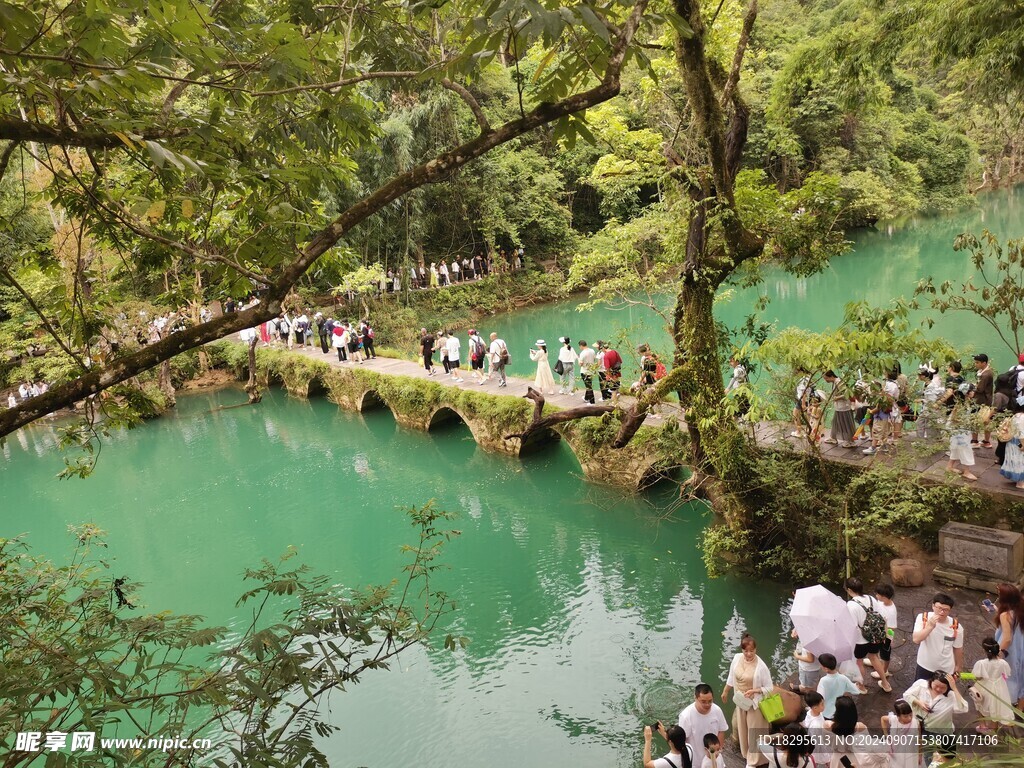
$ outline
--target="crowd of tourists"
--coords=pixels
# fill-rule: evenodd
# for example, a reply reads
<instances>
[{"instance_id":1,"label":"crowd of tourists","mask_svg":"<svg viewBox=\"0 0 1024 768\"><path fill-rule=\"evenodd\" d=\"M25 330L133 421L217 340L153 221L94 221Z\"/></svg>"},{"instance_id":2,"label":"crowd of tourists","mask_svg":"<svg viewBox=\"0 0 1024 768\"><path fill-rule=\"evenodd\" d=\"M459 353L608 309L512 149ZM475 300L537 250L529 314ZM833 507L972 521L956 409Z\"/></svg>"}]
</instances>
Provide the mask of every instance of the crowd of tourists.
<instances>
[{"instance_id":1,"label":"crowd of tourists","mask_svg":"<svg viewBox=\"0 0 1024 768\"><path fill-rule=\"evenodd\" d=\"M996 375L985 353L974 355L971 381L960 361L950 361L942 374L931 362L919 365L915 386L896 363L881 381L858 380L851 386L830 369L817 374L798 368L791 437L834 444L846 449L858 448L867 455L892 451L906 434L921 439L948 438L948 470L974 482L978 477L970 470L975 464L975 450L993 450L1003 475L1024 489L1024 453L1020 447L1024 433L1024 354L1020 355L1016 364L1003 373ZM728 388L745 379L744 367L734 359L733 377ZM832 409L831 428L825 429L825 414Z\"/></svg>"},{"instance_id":2,"label":"crowd of tourists","mask_svg":"<svg viewBox=\"0 0 1024 768\"><path fill-rule=\"evenodd\" d=\"M8 408L15 408L19 403L47 392L49 388L48 382L40 380L35 382L29 381L22 382L16 390L17 394L14 391L8 392L7 403Z\"/></svg>"},{"instance_id":3,"label":"crowd of tourists","mask_svg":"<svg viewBox=\"0 0 1024 768\"><path fill-rule=\"evenodd\" d=\"M478 280L498 270L521 271L525 262L525 251L521 246L506 252L503 248L498 251L496 263L494 254L481 252L471 257L465 255L460 259L455 256L435 262L430 262L428 267L426 262L409 267L406 285L410 288L422 289L443 287L464 282ZM388 269L381 284L381 292L396 293L402 289L401 274L398 270Z\"/></svg>"},{"instance_id":4,"label":"crowd of tourists","mask_svg":"<svg viewBox=\"0 0 1024 768\"><path fill-rule=\"evenodd\" d=\"M809 653L794 630L799 680L791 688L803 697L799 715L784 716L771 669L758 654L756 639L746 633L730 665L720 699L735 704L731 727L747 766L802 768L924 768L926 758L932 768L954 759L958 751L953 716L968 712L972 701L978 716L976 733L990 735L1015 723L1013 707L1024 710L1024 602L1017 585L1000 584L996 601L983 601L995 631L978 643L984 655L969 672L964 669L965 630L953 614L954 598L937 593L929 607L915 616L911 639L917 645L915 679L878 722L883 736L875 739L858 715L857 698L875 687L876 695L894 696L888 673L898 616L892 585L882 583L868 593L859 578L846 580L847 610L858 626L852 661L839 663L834 652ZM644 768L724 768L721 751L730 727L710 685L696 685L694 702L683 708L676 723L666 728L661 722L644 727ZM652 760L652 737L657 732L668 742L669 754ZM769 735L769 716L773 722L791 721L774 735Z\"/></svg>"},{"instance_id":5,"label":"crowd of tourists","mask_svg":"<svg viewBox=\"0 0 1024 768\"><path fill-rule=\"evenodd\" d=\"M585 340L574 342L563 335L551 349L545 339L538 339L528 354L537 367L533 385L540 394L552 395L557 394L576 395L581 386L585 403L595 404L596 400L617 402L621 388L623 358L610 342L598 340L592 345ZM484 385L495 379L498 388L507 386L506 366L511 362L511 354L505 341L496 333L490 333L486 342L477 329L469 329L466 345L469 375L475 384ZM457 383L463 382L463 343L457 334L440 329L435 335L423 327L420 332L419 353L428 376L436 375L435 355L446 377ZM666 374L666 368L646 344L637 349L640 359L640 379L629 388L633 393L652 385Z\"/></svg>"},{"instance_id":6,"label":"crowd of tourists","mask_svg":"<svg viewBox=\"0 0 1024 768\"><path fill-rule=\"evenodd\" d=\"M239 334L243 341L259 341L265 346L283 346L290 350L296 348L315 347L318 342L323 354L328 354L332 349L336 351L339 361L345 363L360 363L376 359L375 332L369 318L353 321L325 316L322 312L310 313L307 309L294 312L286 311L254 328L244 330Z\"/></svg>"}]
</instances>

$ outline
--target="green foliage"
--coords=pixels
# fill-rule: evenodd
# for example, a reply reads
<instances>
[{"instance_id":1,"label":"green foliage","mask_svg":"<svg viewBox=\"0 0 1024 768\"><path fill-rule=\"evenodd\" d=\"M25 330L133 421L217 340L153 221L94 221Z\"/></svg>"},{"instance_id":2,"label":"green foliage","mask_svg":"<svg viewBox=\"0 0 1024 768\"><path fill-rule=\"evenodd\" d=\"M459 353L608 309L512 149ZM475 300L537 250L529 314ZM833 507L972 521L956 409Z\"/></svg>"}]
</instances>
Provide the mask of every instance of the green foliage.
<instances>
[{"instance_id":1,"label":"green foliage","mask_svg":"<svg viewBox=\"0 0 1024 768\"><path fill-rule=\"evenodd\" d=\"M949 280L936 286L932 277L922 278L915 290L915 296L930 297L930 307L941 312L967 312L979 317L989 324L1014 358L1024 347L1024 260L1024 239L1009 240L1004 247L991 232L985 230L980 238L972 233L963 233L955 239L954 251L968 251L976 274L965 283L955 285ZM933 323L930 319L925 321L930 328Z\"/></svg>"},{"instance_id":2,"label":"green foliage","mask_svg":"<svg viewBox=\"0 0 1024 768\"><path fill-rule=\"evenodd\" d=\"M238 601L253 613L238 631L206 626L198 616L143 612L143 587L115 574L100 550L106 547L103 532L90 525L70 529L77 545L67 565L56 565L37 556L19 539L0 539L0 610L6 618L0 629L5 657L0 679L7 703L0 712L0 732L92 731L102 738L177 733L190 740L215 729L227 742L215 765L327 766L316 740L338 729L329 720L325 697L359 682L368 670L385 669L401 651L426 641L455 606L446 594L431 587L444 544L459 533L447 527L452 516L429 503L406 512L419 538L403 550L408 559L404 577L388 585L351 589L293 563L295 551L246 571L245 579L254 584ZM76 755L76 763L84 766L191 765L209 765L210 755L185 749L174 752L97 751ZM11 753L8 765L24 765L38 758L38 753ZM464 637L448 636L443 642L448 651L467 645Z\"/></svg>"},{"instance_id":3,"label":"green foliage","mask_svg":"<svg viewBox=\"0 0 1024 768\"><path fill-rule=\"evenodd\" d=\"M937 544L939 528L949 520L965 521L969 520L980 521L990 506L983 496L965 486L918 482L908 482L901 467L888 468L880 467L852 479L848 487L851 499L855 499L861 512L850 520L848 527L851 536L869 536L879 531L889 531L895 534L914 537L918 541L933 546Z\"/></svg>"},{"instance_id":4,"label":"green foliage","mask_svg":"<svg viewBox=\"0 0 1024 768\"><path fill-rule=\"evenodd\" d=\"M959 359L956 351L946 340L927 337L919 323L910 319L911 305L904 300L894 300L889 307L873 308L866 302L852 302L846 305L843 323L838 329L817 333L798 328L787 328L775 331L752 355L772 377L768 387L768 397L776 402L775 417L787 419L792 406L792 393L799 377L792 373L802 367L811 373L811 386L828 388L820 377L824 371L831 369L849 386L859 380L883 376L899 362L916 364L920 361Z\"/></svg>"},{"instance_id":5,"label":"green foliage","mask_svg":"<svg viewBox=\"0 0 1024 768\"><path fill-rule=\"evenodd\" d=\"M736 563L764 578L800 584L839 583L846 577L847 537L852 568L855 572L884 567L884 560L893 555L895 540L906 535L926 544L935 544L939 527L950 520L990 523L990 506L980 494L966 487L933 483L899 465L887 467L873 466L869 471L827 463L809 455L786 451L760 451L754 458L753 479L742 491L750 515L744 527L715 526L708 529L702 543L705 561L712 575L719 575Z\"/></svg>"}]
</instances>

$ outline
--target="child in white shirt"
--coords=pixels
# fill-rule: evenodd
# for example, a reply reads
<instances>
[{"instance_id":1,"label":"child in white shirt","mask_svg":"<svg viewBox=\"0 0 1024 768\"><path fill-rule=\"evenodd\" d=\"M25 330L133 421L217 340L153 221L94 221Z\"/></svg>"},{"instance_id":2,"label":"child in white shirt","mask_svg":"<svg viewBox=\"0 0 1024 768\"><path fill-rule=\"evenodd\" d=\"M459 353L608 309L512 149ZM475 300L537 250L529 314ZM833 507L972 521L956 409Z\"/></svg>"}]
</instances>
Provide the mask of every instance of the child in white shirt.
<instances>
[{"instance_id":1,"label":"child in white shirt","mask_svg":"<svg viewBox=\"0 0 1024 768\"><path fill-rule=\"evenodd\" d=\"M802 724L808 731L812 738L819 742L812 755L817 765L827 766L832 756L831 751L824 747L820 740L828 729L824 715L825 701L823 696L817 692L810 692L803 697L808 709Z\"/></svg>"},{"instance_id":2,"label":"child in white shirt","mask_svg":"<svg viewBox=\"0 0 1024 768\"><path fill-rule=\"evenodd\" d=\"M893 601L894 589L890 584L882 583L875 586L875 610L886 619L886 637L879 650L880 670L871 672L871 677L877 680L881 678L880 672L887 673L891 656L891 646L897 624L898 615L896 606Z\"/></svg>"},{"instance_id":3,"label":"child in white shirt","mask_svg":"<svg viewBox=\"0 0 1024 768\"><path fill-rule=\"evenodd\" d=\"M989 733L1001 725L1012 725L1014 721L1014 712L1012 707L1008 685L1005 679L1012 675L1012 670L1007 661L1000 657L1000 647L993 637L988 637L981 643L987 657L976 662L972 670L975 680L970 690L978 713L985 720L975 728L980 733Z\"/></svg>"},{"instance_id":4,"label":"child in white shirt","mask_svg":"<svg viewBox=\"0 0 1024 768\"><path fill-rule=\"evenodd\" d=\"M882 732L889 737L889 768L921 768L923 761L920 751L920 724L914 716L912 708L906 701L900 699L895 702L892 712L881 717Z\"/></svg>"}]
</instances>

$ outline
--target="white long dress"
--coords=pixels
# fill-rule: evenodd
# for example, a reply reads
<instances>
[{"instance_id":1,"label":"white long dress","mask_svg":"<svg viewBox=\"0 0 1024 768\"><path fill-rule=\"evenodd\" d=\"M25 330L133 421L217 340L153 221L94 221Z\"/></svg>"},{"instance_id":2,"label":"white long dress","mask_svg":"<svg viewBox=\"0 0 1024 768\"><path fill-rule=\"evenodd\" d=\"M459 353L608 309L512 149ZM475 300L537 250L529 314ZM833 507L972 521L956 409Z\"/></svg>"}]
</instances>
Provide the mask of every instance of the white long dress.
<instances>
[{"instance_id":1,"label":"white long dress","mask_svg":"<svg viewBox=\"0 0 1024 768\"><path fill-rule=\"evenodd\" d=\"M549 365L547 352L541 349L532 349L530 353L531 360L537 362L537 370L534 385L535 389L543 393L549 394L555 394L555 381Z\"/></svg>"}]
</instances>

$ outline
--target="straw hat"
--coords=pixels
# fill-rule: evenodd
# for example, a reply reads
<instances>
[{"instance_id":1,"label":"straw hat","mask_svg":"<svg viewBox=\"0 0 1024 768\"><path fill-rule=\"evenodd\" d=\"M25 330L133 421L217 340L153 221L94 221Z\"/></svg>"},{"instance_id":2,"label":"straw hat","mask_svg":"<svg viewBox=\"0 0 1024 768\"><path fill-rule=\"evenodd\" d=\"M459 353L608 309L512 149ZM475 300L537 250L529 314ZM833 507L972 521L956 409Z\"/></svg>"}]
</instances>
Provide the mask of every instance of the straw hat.
<instances>
[{"instance_id":1,"label":"straw hat","mask_svg":"<svg viewBox=\"0 0 1024 768\"><path fill-rule=\"evenodd\" d=\"M546 346L546 342L542 339L538 339L535 343L535 346L542 347Z\"/></svg>"}]
</instances>

